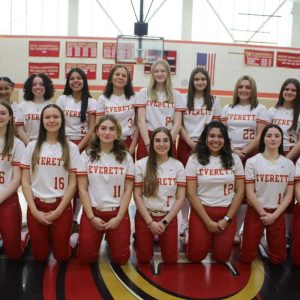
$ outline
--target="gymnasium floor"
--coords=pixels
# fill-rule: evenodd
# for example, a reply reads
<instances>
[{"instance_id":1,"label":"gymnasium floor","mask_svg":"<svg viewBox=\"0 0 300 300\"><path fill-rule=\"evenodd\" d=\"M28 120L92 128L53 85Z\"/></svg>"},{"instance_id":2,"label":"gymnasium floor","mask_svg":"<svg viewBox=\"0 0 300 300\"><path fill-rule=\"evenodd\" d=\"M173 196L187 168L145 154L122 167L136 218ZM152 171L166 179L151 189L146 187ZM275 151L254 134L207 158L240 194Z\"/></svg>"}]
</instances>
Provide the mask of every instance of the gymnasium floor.
<instances>
[{"instance_id":1,"label":"gymnasium floor","mask_svg":"<svg viewBox=\"0 0 300 300\"><path fill-rule=\"evenodd\" d=\"M261 256L250 266L241 265L238 261L238 247L235 247L229 265L213 263L208 257L202 263L196 264L189 263L181 251L179 263L175 266L167 266L161 263L159 251L155 251L155 256L151 265L137 266L133 248L131 258L128 264L124 266L118 266L111 263L105 242L100 250L99 263L91 265L81 265L74 256L67 263L59 264L50 256L48 262L40 263L34 261L30 255L30 244L22 259L17 262L9 261L0 249L0 300L36 300L40 299L51 300L57 299L61 300L110 299L126 300L137 299L158 299L162 300L189 299L235 299L246 300L250 299L265 300L276 300L280 299L295 300L300 300L300 268L293 267L289 261L282 267L277 267L268 263L263 246L260 247ZM134 209L132 205L129 212L134 216ZM21 200L23 210L26 211L23 200ZM182 241L180 240L179 245L182 249Z\"/></svg>"}]
</instances>

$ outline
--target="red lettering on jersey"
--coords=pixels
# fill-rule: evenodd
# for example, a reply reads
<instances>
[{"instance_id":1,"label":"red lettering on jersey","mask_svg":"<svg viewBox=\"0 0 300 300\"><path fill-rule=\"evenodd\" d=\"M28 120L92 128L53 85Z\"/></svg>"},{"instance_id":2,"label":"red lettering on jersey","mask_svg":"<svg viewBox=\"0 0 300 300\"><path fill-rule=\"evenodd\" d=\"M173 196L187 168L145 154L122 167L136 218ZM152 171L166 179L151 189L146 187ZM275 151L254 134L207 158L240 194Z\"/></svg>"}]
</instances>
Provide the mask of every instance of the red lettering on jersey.
<instances>
[{"instance_id":1,"label":"red lettering on jersey","mask_svg":"<svg viewBox=\"0 0 300 300\"><path fill-rule=\"evenodd\" d=\"M124 173L124 168L122 167L112 167L104 166L106 167L94 165L90 165L88 171L88 173L92 174L96 174L113 175L123 175Z\"/></svg>"},{"instance_id":2,"label":"red lettering on jersey","mask_svg":"<svg viewBox=\"0 0 300 300\"><path fill-rule=\"evenodd\" d=\"M187 110L184 112L184 115L196 115L194 116L201 115L210 115L211 113L211 111L210 111L205 108L201 108L199 109Z\"/></svg>"},{"instance_id":3,"label":"red lettering on jersey","mask_svg":"<svg viewBox=\"0 0 300 300\"><path fill-rule=\"evenodd\" d=\"M105 110L107 114L115 112L122 112L132 110L134 109L134 106L132 105L128 105L126 106L109 107L106 107Z\"/></svg>"},{"instance_id":4,"label":"red lettering on jersey","mask_svg":"<svg viewBox=\"0 0 300 300\"><path fill-rule=\"evenodd\" d=\"M204 168L200 168L202 169L197 170L196 174L202 176L221 176L228 175L232 174L232 170L228 170L223 168L216 168L218 169L212 168L214 169L208 168L210 169Z\"/></svg>"},{"instance_id":5,"label":"red lettering on jersey","mask_svg":"<svg viewBox=\"0 0 300 300\"><path fill-rule=\"evenodd\" d=\"M174 103L161 102L155 101L147 101L147 106L154 107L172 108L174 107Z\"/></svg>"},{"instance_id":6,"label":"red lettering on jersey","mask_svg":"<svg viewBox=\"0 0 300 300\"><path fill-rule=\"evenodd\" d=\"M256 115L254 114L228 114L227 119L227 120L242 121L256 121Z\"/></svg>"},{"instance_id":7,"label":"red lettering on jersey","mask_svg":"<svg viewBox=\"0 0 300 300\"><path fill-rule=\"evenodd\" d=\"M40 114L26 114L25 117L25 121L32 120L40 120Z\"/></svg>"},{"instance_id":8,"label":"red lettering on jersey","mask_svg":"<svg viewBox=\"0 0 300 300\"><path fill-rule=\"evenodd\" d=\"M177 181L176 178L160 178L162 177L158 178L158 181L159 185L164 186L172 186L177 185Z\"/></svg>"},{"instance_id":9,"label":"red lettering on jersey","mask_svg":"<svg viewBox=\"0 0 300 300\"><path fill-rule=\"evenodd\" d=\"M259 182L276 183L287 183L288 181L288 175L276 174L257 174L256 177L256 181Z\"/></svg>"},{"instance_id":10,"label":"red lettering on jersey","mask_svg":"<svg viewBox=\"0 0 300 300\"><path fill-rule=\"evenodd\" d=\"M281 126L279 125L286 126L291 126L292 124L292 120L282 119L274 119L273 118L272 123Z\"/></svg>"},{"instance_id":11,"label":"red lettering on jersey","mask_svg":"<svg viewBox=\"0 0 300 300\"><path fill-rule=\"evenodd\" d=\"M56 166L60 166L63 165L64 160L63 158L43 157L39 157L38 160L38 165Z\"/></svg>"},{"instance_id":12,"label":"red lettering on jersey","mask_svg":"<svg viewBox=\"0 0 300 300\"><path fill-rule=\"evenodd\" d=\"M65 116L68 117L80 117L80 111L65 110L64 109Z\"/></svg>"}]
</instances>

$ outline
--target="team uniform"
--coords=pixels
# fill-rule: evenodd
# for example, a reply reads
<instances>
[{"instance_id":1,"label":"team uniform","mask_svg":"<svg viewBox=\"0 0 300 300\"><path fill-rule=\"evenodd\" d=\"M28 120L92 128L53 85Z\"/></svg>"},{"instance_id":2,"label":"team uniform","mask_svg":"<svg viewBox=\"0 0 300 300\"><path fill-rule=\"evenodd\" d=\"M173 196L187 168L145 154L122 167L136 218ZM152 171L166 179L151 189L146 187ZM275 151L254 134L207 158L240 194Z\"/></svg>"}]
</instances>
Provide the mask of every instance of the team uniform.
<instances>
[{"instance_id":1,"label":"team uniform","mask_svg":"<svg viewBox=\"0 0 300 300\"><path fill-rule=\"evenodd\" d=\"M177 90L173 90L174 103L167 103L166 92L156 92L157 94L158 100L156 101L151 100L147 92L147 88L142 88L136 97L136 108L146 108L146 125L150 135L157 127L165 127L170 130L171 130L173 126L174 116L175 112L181 112L185 111L185 107L183 101L182 96ZM138 143L137 155L137 159L140 159L149 155L143 140L141 136Z\"/></svg>"},{"instance_id":2,"label":"team uniform","mask_svg":"<svg viewBox=\"0 0 300 300\"><path fill-rule=\"evenodd\" d=\"M199 138L205 126L213 120L220 120L222 110L219 99L214 97L213 100L213 105L209 111L204 104L204 99L202 98L199 99L195 98L194 101L194 110L189 111L187 107L187 94L186 96L185 109L183 113L183 125L189 136L193 141L198 141ZM185 166L190 155L191 149L181 137L178 143L177 153L177 157L183 164Z\"/></svg>"},{"instance_id":3,"label":"team uniform","mask_svg":"<svg viewBox=\"0 0 300 300\"><path fill-rule=\"evenodd\" d=\"M273 107L268 110L268 118L269 116L268 122L274 124L278 125L282 130L283 132L283 140L284 152L287 154L295 145L298 141L299 140L300 122L300 117L298 120L297 130L295 131L289 131L290 126L291 127L293 120L293 109L287 109L281 106L277 108Z\"/></svg>"},{"instance_id":4,"label":"team uniform","mask_svg":"<svg viewBox=\"0 0 300 300\"><path fill-rule=\"evenodd\" d=\"M9 258L14 259L18 259L22 254L24 250L25 245L22 245L21 240L21 232L22 214L17 191L8 198L3 201L0 205L0 231L3 242L5 252ZM3 156L2 152L4 147L4 138L0 138L0 147L1 151L0 158L0 193L4 192L7 187L12 179L13 175L13 166L20 166L21 158L25 148L24 144L18 139L14 137L14 145L12 151L7 156Z\"/></svg>"},{"instance_id":5,"label":"team uniform","mask_svg":"<svg viewBox=\"0 0 300 300\"><path fill-rule=\"evenodd\" d=\"M52 145L45 142L42 145L39 157L33 173L32 170L32 156L36 142L35 140L27 145L21 161L21 168L26 169L30 169L32 191L36 207L40 211L47 212L55 210L60 203L67 189L68 183L69 173L76 173L77 165L79 158L79 152L77 146L69 141L70 155L70 168L67 172L63 165L64 161L62 157L62 148L59 142ZM31 213L29 208L27 212L27 219L28 227L31 239L32 251L33 256L38 260L45 260L49 254L51 246L55 260L62 261L68 259L70 252L69 241L72 228L72 208L70 203L62 214L49 225L41 224Z\"/></svg>"},{"instance_id":6,"label":"team uniform","mask_svg":"<svg viewBox=\"0 0 300 300\"><path fill-rule=\"evenodd\" d=\"M169 159L158 167L157 175L158 181L158 188L157 197L150 197L142 196L146 207L148 210L154 221L161 221L168 213L174 205L176 198L177 187L186 186L186 181L184 168L181 162L169 156ZM135 243L137 260L141 263L149 263L153 256L154 236L137 209L135 220L135 227L136 239ZM177 231L178 231L177 218L174 218L169 224L165 232L160 236L159 241L161 249L161 254L165 263L176 263L178 258ZM136 162L135 169L135 186L142 186L145 177L148 158L147 157Z\"/></svg>"},{"instance_id":7,"label":"team uniform","mask_svg":"<svg viewBox=\"0 0 300 300\"><path fill-rule=\"evenodd\" d=\"M136 129L135 110L135 96L131 96L130 99L126 99L125 94L119 96L112 94L110 98L108 98L103 95L100 96L97 104L96 111L96 116L101 116L105 114L110 114L115 116L119 122L121 126L122 130L122 138L127 147L129 148L131 144L134 133Z\"/></svg>"},{"instance_id":8,"label":"team uniform","mask_svg":"<svg viewBox=\"0 0 300 300\"><path fill-rule=\"evenodd\" d=\"M13 111L13 117L15 124L16 122L16 118L19 114L20 112L19 104L14 101L10 102L11 107Z\"/></svg>"},{"instance_id":9,"label":"team uniform","mask_svg":"<svg viewBox=\"0 0 300 300\"><path fill-rule=\"evenodd\" d=\"M226 216L229 207L235 195L235 179L244 179L244 173L243 166L240 159L237 155L233 154L234 164L231 169L225 169L222 165L220 156L210 156L210 162L206 165L199 164L196 153L189 158L186 168L186 172L187 180L197 180L197 195L209 217L216 222L222 219ZM236 216L232 217L232 222L225 230L218 234L212 233L208 231L206 225L192 208L189 223L189 238L187 246L187 258L193 262L198 262L204 259L210 250L214 259L221 262L226 262L229 258L231 254L234 236L236 229Z\"/></svg>"},{"instance_id":10,"label":"team uniform","mask_svg":"<svg viewBox=\"0 0 300 300\"><path fill-rule=\"evenodd\" d=\"M258 123L267 124L269 123L269 119L267 114L267 110L265 106L259 103L256 108L251 109L251 104L245 105L238 104L233 107L228 104L223 109L221 117L221 121L227 126L228 130L228 134L231 141L232 146L237 149L244 149L255 137Z\"/></svg>"},{"instance_id":11,"label":"team uniform","mask_svg":"<svg viewBox=\"0 0 300 300\"><path fill-rule=\"evenodd\" d=\"M97 102L95 99L91 98L88 99L87 117L85 122L81 122L80 118L81 106L81 101L77 102L73 99L72 95L62 95L57 99L56 103L64 112L65 118L65 122L66 126L65 127L67 138L77 144L81 143L80 142L88 132L90 130L89 125L89 116L96 114L96 108Z\"/></svg>"},{"instance_id":12,"label":"team uniform","mask_svg":"<svg viewBox=\"0 0 300 300\"><path fill-rule=\"evenodd\" d=\"M88 180L88 191L94 215L107 222L118 214L120 204L125 188L125 179L134 180L134 167L133 160L129 152L121 163L117 161L114 154L101 152L99 159L92 162L89 156L85 150L81 155L80 165L77 171L77 176L87 176ZM122 264L126 263L130 256L130 220L127 212L117 228L106 231L99 231L92 225L85 212L83 211L80 224L79 243L78 256L80 260L86 263L96 262L98 258L100 245L105 233L109 248L112 261L118 264Z\"/></svg>"},{"instance_id":13,"label":"team uniform","mask_svg":"<svg viewBox=\"0 0 300 300\"><path fill-rule=\"evenodd\" d=\"M260 201L265 211L272 214L278 207L280 202L284 196L288 185L294 185L294 165L290 160L280 155L279 159L274 163L265 159L261 153L247 160L245 172L246 184L254 184L256 199ZM268 247L268 254L271 262L278 264L283 263L286 257L285 232L285 218L284 214L280 215L272 225L265 226L260 219L260 216L253 207L248 206L245 220L241 253L240 260L245 263L250 263L256 258L257 250L263 233L266 228Z\"/></svg>"},{"instance_id":14,"label":"team uniform","mask_svg":"<svg viewBox=\"0 0 300 300\"><path fill-rule=\"evenodd\" d=\"M300 215L300 207L298 202L294 207L293 221L292 234L293 239L291 252L292 254L292 260L295 265L300 266ZM300 158L299 158L296 163L295 172L295 182L299 180L300 180Z\"/></svg>"},{"instance_id":15,"label":"team uniform","mask_svg":"<svg viewBox=\"0 0 300 300\"><path fill-rule=\"evenodd\" d=\"M24 126L24 129L30 141L36 140L38 136L39 130L41 113L44 107L51 103L51 99L46 101L41 102L43 103L36 103L32 101L24 101L20 104L19 105L19 110L16 116L15 125L18 126Z\"/></svg>"}]
</instances>

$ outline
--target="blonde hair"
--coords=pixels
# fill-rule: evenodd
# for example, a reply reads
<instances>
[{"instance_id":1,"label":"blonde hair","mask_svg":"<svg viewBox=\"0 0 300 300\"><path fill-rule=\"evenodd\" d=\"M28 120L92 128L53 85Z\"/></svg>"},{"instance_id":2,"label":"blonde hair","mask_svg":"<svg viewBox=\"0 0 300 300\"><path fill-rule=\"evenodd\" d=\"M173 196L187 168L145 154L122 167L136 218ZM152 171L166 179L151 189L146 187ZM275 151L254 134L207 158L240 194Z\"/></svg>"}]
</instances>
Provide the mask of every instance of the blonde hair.
<instances>
[{"instance_id":1,"label":"blonde hair","mask_svg":"<svg viewBox=\"0 0 300 300\"><path fill-rule=\"evenodd\" d=\"M166 100L167 103L174 103L173 90L172 82L171 77L171 72L170 67L167 61L162 59L155 61L151 68L151 75L148 86L147 91L152 101L157 101L158 99L156 91L156 82L154 78L154 73L156 66L161 65L166 68L167 74L167 78L165 82L165 86Z\"/></svg>"}]
</instances>

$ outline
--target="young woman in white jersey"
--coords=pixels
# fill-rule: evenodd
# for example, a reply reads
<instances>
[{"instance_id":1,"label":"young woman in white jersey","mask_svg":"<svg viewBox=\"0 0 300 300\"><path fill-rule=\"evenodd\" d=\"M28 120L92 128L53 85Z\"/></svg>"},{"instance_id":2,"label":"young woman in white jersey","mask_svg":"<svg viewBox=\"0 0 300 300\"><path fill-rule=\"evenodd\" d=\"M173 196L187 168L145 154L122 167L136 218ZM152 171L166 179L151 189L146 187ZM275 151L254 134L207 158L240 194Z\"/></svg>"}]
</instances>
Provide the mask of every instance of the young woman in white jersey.
<instances>
[{"instance_id":1,"label":"young woman in white jersey","mask_svg":"<svg viewBox=\"0 0 300 300\"><path fill-rule=\"evenodd\" d=\"M282 264L286 258L285 223L284 213L292 199L294 184L294 167L293 162L284 157L283 146L283 133L279 126L273 124L265 127L261 134L258 154L247 160L245 171L246 181L246 192L249 205L247 209L243 233L242 248L241 247L240 261L244 263L251 263L256 257L259 243L265 229L268 245L267 253L271 262L275 264Z\"/></svg>"},{"instance_id":2,"label":"young woman in white jersey","mask_svg":"<svg viewBox=\"0 0 300 300\"><path fill-rule=\"evenodd\" d=\"M111 258L114 263L119 264L125 264L128 260L130 256L130 219L128 213L128 207L132 194L134 175L134 166L132 157L126 150L121 138L122 134L122 130L120 124L114 116L108 114L103 116L98 120L94 131L95 135L91 143L91 147L81 154L81 164L77 171L80 196L84 210L81 218L79 238L78 258L85 263L92 263L97 262L98 258L100 245L104 235L108 244Z\"/></svg>"},{"instance_id":3,"label":"young woman in white jersey","mask_svg":"<svg viewBox=\"0 0 300 300\"><path fill-rule=\"evenodd\" d=\"M22 254L27 244L26 240L28 236L23 235L23 242L21 239L21 231L22 215L18 197L17 190L21 182L21 171L20 167L21 157L25 148L23 143L15 137L15 130L13 122L13 112L11 106L6 101L0 104L0 147L1 151L0 160L0 231L3 241L4 250L7 256L12 259L18 259Z\"/></svg>"},{"instance_id":4,"label":"young woman in white jersey","mask_svg":"<svg viewBox=\"0 0 300 300\"><path fill-rule=\"evenodd\" d=\"M189 83L188 92L186 96L186 108L183 114L183 123L180 132L180 137L177 150L177 157L183 164L185 166L191 153L195 152L196 144L205 126L213 120L220 120L221 112L221 107L219 99L211 95L211 86L208 72L202 68L196 67L191 73ZM180 233L183 234L188 224L189 203L186 198L182 210L182 223L180 229Z\"/></svg>"},{"instance_id":5,"label":"young woman in white jersey","mask_svg":"<svg viewBox=\"0 0 300 300\"><path fill-rule=\"evenodd\" d=\"M172 264L176 263L178 258L178 234L177 215L183 203L185 192L186 181L184 169L182 163L172 157L172 137L170 131L164 127L159 127L153 133L150 139L149 156L137 161L135 167L135 179L134 196L137 209L135 220L135 233L136 237L135 242L136 256L139 263L149 263L153 256L154 237L158 234L162 258L165 263Z\"/></svg>"},{"instance_id":6,"label":"young woman in white jersey","mask_svg":"<svg viewBox=\"0 0 300 300\"><path fill-rule=\"evenodd\" d=\"M241 159L244 166L247 159L255 154L257 150L259 141L259 137L262 130L268 123L267 108L263 105L258 103L257 94L257 90L255 80L249 76L245 75L239 78L235 86L233 97L233 103L225 106L222 111L221 120L227 127L232 149ZM246 200L245 198L237 214L238 218L237 229L235 239L236 244L240 242L240 230L244 220L246 207Z\"/></svg>"},{"instance_id":7,"label":"young woman in white jersey","mask_svg":"<svg viewBox=\"0 0 300 300\"><path fill-rule=\"evenodd\" d=\"M236 229L236 213L244 196L244 172L241 160L237 154L232 154L230 142L225 125L217 121L213 121L204 128L196 147L196 153L189 158L186 168L187 184L187 195L191 205L191 212L189 222L189 236L186 254L188 259L193 262L199 262L205 258L210 250L213 258L212 259L218 262L226 262L230 257L233 245L233 241Z\"/></svg>"},{"instance_id":8,"label":"young woman in white jersey","mask_svg":"<svg viewBox=\"0 0 300 300\"><path fill-rule=\"evenodd\" d=\"M68 72L65 87L63 93L57 100L56 104L64 111L66 123L66 133L67 139L78 145L79 152L82 152L87 146L91 138L95 124L96 116L96 100L91 97L88 85L87 77L84 71L79 68L73 68ZM78 231L77 221L81 207L77 191L74 197L73 205L74 215L74 231Z\"/></svg>"},{"instance_id":9,"label":"young woman in white jersey","mask_svg":"<svg viewBox=\"0 0 300 300\"><path fill-rule=\"evenodd\" d=\"M159 60L152 64L150 82L149 80L148 88L143 88L136 96L136 105L138 108L138 124L141 137L139 138L137 152L137 159L140 159L148 155L149 150L151 133L158 127L165 127L170 130L172 138L174 153L175 155L175 142L181 126L182 120L182 113L184 110L183 100L181 94L172 88L171 71L168 62L164 60Z\"/></svg>"},{"instance_id":10,"label":"young woman in white jersey","mask_svg":"<svg viewBox=\"0 0 300 300\"><path fill-rule=\"evenodd\" d=\"M38 135L39 129L41 111L42 111L44 107L51 103L50 99L54 96L54 88L51 79L45 74L41 73L39 74L33 74L25 81L23 90L24 92L24 100L19 106L19 112L16 118L16 123L18 135L23 142L27 145L31 141L36 140Z\"/></svg>"},{"instance_id":11,"label":"young woman in white jersey","mask_svg":"<svg viewBox=\"0 0 300 300\"><path fill-rule=\"evenodd\" d=\"M46 260L51 250L56 261L64 261L68 259L71 253L69 244L72 227L72 210L71 203L76 187L76 167L80 157L77 146L73 143L66 140L65 135L65 121L63 112L56 104L49 104L42 111L38 139L28 144L23 155L21 164L22 172L22 189L28 205L27 218L27 222L31 240L32 254L35 259L41 261Z\"/></svg>"},{"instance_id":12,"label":"young woman in white jersey","mask_svg":"<svg viewBox=\"0 0 300 300\"><path fill-rule=\"evenodd\" d=\"M126 66L122 65L116 65L111 71L103 94L99 98L96 110L97 121L103 114L113 114L118 120L122 129L122 138L130 154L134 156L138 138L138 131L136 126L135 99L134 93L132 85L132 81L130 73Z\"/></svg>"},{"instance_id":13,"label":"young woman in white jersey","mask_svg":"<svg viewBox=\"0 0 300 300\"><path fill-rule=\"evenodd\" d=\"M14 120L15 120L19 110L19 104L14 101L11 100L11 96L13 92L14 88L14 82L8 77L0 77L0 104L2 101L6 101L11 105L13 112Z\"/></svg>"}]
</instances>

